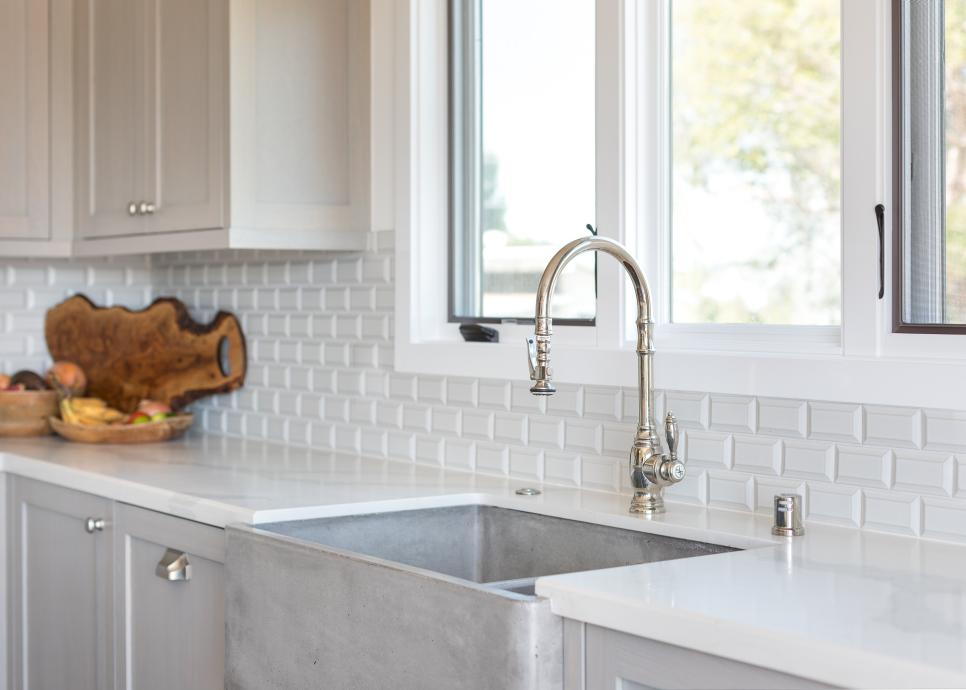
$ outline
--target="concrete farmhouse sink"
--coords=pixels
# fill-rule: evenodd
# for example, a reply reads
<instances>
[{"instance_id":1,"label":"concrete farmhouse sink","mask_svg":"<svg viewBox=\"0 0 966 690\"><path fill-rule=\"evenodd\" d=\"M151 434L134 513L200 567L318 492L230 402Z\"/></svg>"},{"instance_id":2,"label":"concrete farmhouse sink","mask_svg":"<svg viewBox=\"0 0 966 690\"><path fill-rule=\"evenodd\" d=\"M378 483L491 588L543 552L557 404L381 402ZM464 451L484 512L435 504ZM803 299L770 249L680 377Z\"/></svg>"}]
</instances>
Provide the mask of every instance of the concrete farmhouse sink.
<instances>
[{"instance_id":1,"label":"concrete farmhouse sink","mask_svg":"<svg viewBox=\"0 0 966 690\"><path fill-rule=\"evenodd\" d=\"M714 554L734 550L726 547L488 506L458 506L276 523L228 529L227 640L228 688L322 687L333 688L560 688L562 673L562 620L549 611L549 601L533 595L533 579L547 575Z\"/></svg>"}]
</instances>

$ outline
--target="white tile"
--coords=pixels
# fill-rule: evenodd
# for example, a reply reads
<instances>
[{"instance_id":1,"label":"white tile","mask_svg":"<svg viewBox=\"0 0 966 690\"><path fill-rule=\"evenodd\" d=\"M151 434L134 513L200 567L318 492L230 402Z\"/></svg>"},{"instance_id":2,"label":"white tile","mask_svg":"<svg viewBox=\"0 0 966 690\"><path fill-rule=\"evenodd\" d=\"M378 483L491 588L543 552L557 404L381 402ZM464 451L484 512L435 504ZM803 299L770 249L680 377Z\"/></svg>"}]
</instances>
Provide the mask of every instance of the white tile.
<instances>
[{"instance_id":1,"label":"white tile","mask_svg":"<svg viewBox=\"0 0 966 690\"><path fill-rule=\"evenodd\" d=\"M365 455L383 458L387 453L387 433L382 429L362 429L360 442L361 452Z\"/></svg>"},{"instance_id":2,"label":"white tile","mask_svg":"<svg viewBox=\"0 0 966 690\"><path fill-rule=\"evenodd\" d=\"M822 402L811 402L809 406L809 438L852 442L861 442L861 436L862 410L860 405Z\"/></svg>"},{"instance_id":3,"label":"white tile","mask_svg":"<svg viewBox=\"0 0 966 690\"><path fill-rule=\"evenodd\" d=\"M603 429L602 453L620 456L627 456L632 445L635 431L635 427L627 424L622 425L604 424Z\"/></svg>"},{"instance_id":4,"label":"white tile","mask_svg":"<svg viewBox=\"0 0 966 690\"><path fill-rule=\"evenodd\" d=\"M510 382L489 380L480 380L478 384L478 403L480 407L492 409L507 410L510 408Z\"/></svg>"},{"instance_id":5,"label":"white tile","mask_svg":"<svg viewBox=\"0 0 966 690\"><path fill-rule=\"evenodd\" d=\"M417 384L417 393L418 399L422 402L426 402L442 404L446 402L445 391L446 380L440 377L435 377L419 376Z\"/></svg>"},{"instance_id":6,"label":"white tile","mask_svg":"<svg viewBox=\"0 0 966 690\"><path fill-rule=\"evenodd\" d=\"M493 413L480 410L464 410L462 416L462 433L464 437L483 440L488 440L493 438Z\"/></svg>"},{"instance_id":7,"label":"white tile","mask_svg":"<svg viewBox=\"0 0 966 690\"><path fill-rule=\"evenodd\" d=\"M753 500L754 486L752 477L736 473L726 472L708 471L708 505L712 507L724 508L733 510L748 511L753 510Z\"/></svg>"},{"instance_id":8,"label":"white tile","mask_svg":"<svg viewBox=\"0 0 966 690\"><path fill-rule=\"evenodd\" d=\"M879 488L887 488L891 482L892 468L892 456L891 451L873 447L853 446L838 444L837 449L837 469L836 482Z\"/></svg>"},{"instance_id":9,"label":"white tile","mask_svg":"<svg viewBox=\"0 0 966 690\"><path fill-rule=\"evenodd\" d=\"M557 384L557 393L547 398L547 413L562 416L578 416L581 414L583 405L581 387L568 384Z\"/></svg>"},{"instance_id":10,"label":"white tile","mask_svg":"<svg viewBox=\"0 0 966 690\"><path fill-rule=\"evenodd\" d=\"M447 399L451 404L469 407L476 406L477 402L477 392L478 382L474 379L447 379Z\"/></svg>"},{"instance_id":11,"label":"white tile","mask_svg":"<svg viewBox=\"0 0 966 690\"><path fill-rule=\"evenodd\" d=\"M584 417L612 421L619 421L621 417L621 389L604 387L585 386L583 393Z\"/></svg>"},{"instance_id":12,"label":"white tile","mask_svg":"<svg viewBox=\"0 0 966 690\"><path fill-rule=\"evenodd\" d=\"M335 429L335 446L337 450L354 453L358 453L360 441L359 436L359 429L356 427L350 427L342 425L337 425Z\"/></svg>"},{"instance_id":13,"label":"white tile","mask_svg":"<svg viewBox=\"0 0 966 690\"><path fill-rule=\"evenodd\" d=\"M404 400L416 400L416 377L406 374L392 373L389 377L389 397Z\"/></svg>"},{"instance_id":14,"label":"white tile","mask_svg":"<svg viewBox=\"0 0 966 690\"><path fill-rule=\"evenodd\" d=\"M683 432L683 438L680 444L679 455L685 458L687 466L704 467L715 469L727 469L731 461L732 437L726 433L689 430Z\"/></svg>"},{"instance_id":15,"label":"white tile","mask_svg":"<svg viewBox=\"0 0 966 690\"><path fill-rule=\"evenodd\" d=\"M889 447L922 448L923 421L921 412L917 409L912 408L881 406L864 406L865 424L865 443Z\"/></svg>"},{"instance_id":16,"label":"white tile","mask_svg":"<svg viewBox=\"0 0 966 690\"><path fill-rule=\"evenodd\" d=\"M871 530L911 535L917 534L919 530L920 499L914 496L894 492L878 491L867 489L863 491L864 497L864 527Z\"/></svg>"},{"instance_id":17,"label":"white tile","mask_svg":"<svg viewBox=\"0 0 966 690\"><path fill-rule=\"evenodd\" d=\"M508 449L504 446L498 446L486 444L478 444L476 451L476 471L485 474L508 475Z\"/></svg>"},{"instance_id":18,"label":"white tile","mask_svg":"<svg viewBox=\"0 0 966 690\"><path fill-rule=\"evenodd\" d=\"M800 400L772 398L759 398L758 403L758 433L787 437L804 438L807 432L807 403Z\"/></svg>"},{"instance_id":19,"label":"white tile","mask_svg":"<svg viewBox=\"0 0 966 690\"><path fill-rule=\"evenodd\" d=\"M545 452L544 457L544 482L572 486L578 486L579 482L580 458L576 454L553 452Z\"/></svg>"},{"instance_id":20,"label":"white tile","mask_svg":"<svg viewBox=\"0 0 966 690\"><path fill-rule=\"evenodd\" d=\"M459 435L461 430L461 411L459 408L447 407L434 407L432 410L432 427L433 433L437 433L449 435Z\"/></svg>"},{"instance_id":21,"label":"white tile","mask_svg":"<svg viewBox=\"0 0 966 690\"><path fill-rule=\"evenodd\" d=\"M404 432L398 432L390 431L387 438L388 454L391 458L413 461L415 458L415 439L412 434Z\"/></svg>"},{"instance_id":22,"label":"white tile","mask_svg":"<svg viewBox=\"0 0 966 690\"><path fill-rule=\"evenodd\" d=\"M955 467L954 458L950 455L917 451L897 450L895 454L895 473L894 486L895 490L938 495L951 495L954 491Z\"/></svg>"},{"instance_id":23,"label":"white tile","mask_svg":"<svg viewBox=\"0 0 966 690\"><path fill-rule=\"evenodd\" d=\"M468 471L472 471L475 467L475 448L473 442L450 438L444 440L444 463L447 468Z\"/></svg>"},{"instance_id":24,"label":"white tile","mask_svg":"<svg viewBox=\"0 0 966 690\"><path fill-rule=\"evenodd\" d=\"M624 464L615 458L581 456L581 486L588 489L617 492L620 485L619 473Z\"/></svg>"},{"instance_id":25,"label":"white tile","mask_svg":"<svg viewBox=\"0 0 966 690\"><path fill-rule=\"evenodd\" d=\"M689 468L685 477L682 481L665 488L665 497L670 501L703 505L707 505L707 473L697 468Z\"/></svg>"},{"instance_id":26,"label":"white tile","mask_svg":"<svg viewBox=\"0 0 966 690\"><path fill-rule=\"evenodd\" d=\"M520 444L526 443L527 418L525 416L506 413L498 413L494 415L494 438L500 442Z\"/></svg>"},{"instance_id":27,"label":"white tile","mask_svg":"<svg viewBox=\"0 0 966 690\"><path fill-rule=\"evenodd\" d=\"M781 466L781 441L764 437L735 435L733 442L733 469L747 472L770 475L779 475Z\"/></svg>"},{"instance_id":28,"label":"white tile","mask_svg":"<svg viewBox=\"0 0 966 690\"><path fill-rule=\"evenodd\" d=\"M564 446L564 424L562 420L540 417L530 417L529 421L528 434L529 444L540 447L562 449Z\"/></svg>"},{"instance_id":29,"label":"white tile","mask_svg":"<svg viewBox=\"0 0 966 690\"><path fill-rule=\"evenodd\" d=\"M421 431L428 432L430 429L431 412L429 407L425 406L409 405L403 406L402 420L402 424L405 429L413 431Z\"/></svg>"},{"instance_id":30,"label":"white tile","mask_svg":"<svg viewBox=\"0 0 966 690\"><path fill-rule=\"evenodd\" d=\"M674 391L666 391L665 396L665 408L667 412L673 413L682 427L691 428L707 428L709 423L710 411L709 395L702 393L694 393Z\"/></svg>"},{"instance_id":31,"label":"white tile","mask_svg":"<svg viewBox=\"0 0 966 690\"><path fill-rule=\"evenodd\" d=\"M959 497L966 497L966 456L957 456L956 461L957 489L955 494Z\"/></svg>"},{"instance_id":32,"label":"white tile","mask_svg":"<svg viewBox=\"0 0 966 690\"><path fill-rule=\"evenodd\" d=\"M438 466L443 464L443 439L428 436L418 435L415 441L415 459L417 463Z\"/></svg>"},{"instance_id":33,"label":"white tile","mask_svg":"<svg viewBox=\"0 0 966 690\"><path fill-rule=\"evenodd\" d=\"M543 452L537 449L516 447L509 447L509 466L510 476L514 478L533 480L539 482L543 481Z\"/></svg>"},{"instance_id":34,"label":"white tile","mask_svg":"<svg viewBox=\"0 0 966 690\"><path fill-rule=\"evenodd\" d=\"M830 523L853 527L857 527L861 524L862 512L862 498L861 489L817 482L808 482L805 518L810 521Z\"/></svg>"},{"instance_id":35,"label":"white tile","mask_svg":"<svg viewBox=\"0 0 966 690\"><path fill-rule=\"evenodd\" d=\"M961 452L966 451L966 412L960 412L933 410L925 410L925 448L932 450L951 450Z\"/></svg>"},{"instance_id":36,"label":"white tile","mask_svg":"<svg viewBox=\"0 0 966 690\"><path fill-rule=\"evenodd\" d=\"M402 422L403 406L398 403L386 401L379 401L376 407L376 416L377 424L384 427L395 428L402 428Z\"/></svg>"},{"instance_id":37,"label":"white tile","mask_svg":"<svg viewBox=\"0 0 966 690\"><path fill-rule=\"evenodd\" d=\"M815 442L800 440L785 440L784 445L784 459L782 476L794 478L830 481L834 479L835 448L831 443Z\"/></svg>"},{"instance_id":38,"label":"white tile","mask_svg":"<svg viewBox=\"0 0 966 690\"><path fill-rule=\"evenodd\" d=\"M754 398L748 397L717 395L710 395L710 425L713 430L722 431L733 431L749 433L754 433L756 424L756 402Z\"/></svg>"},{"instance_id":39,"label":"white tile","mask_svg":"<svg viewBox=\"0 0 966 690\"><path fill-rule=\"evenodd\" d=\"M922 526L921 533L923 537L961 543L966 543L966 501L922 498Z\"/></svg>"},{"instance_id":40,"label":"white tile","mask_svg":"<svg viewBox=\"0 0 966 690\"><path fill-rule=\"evenodd\" d=\"M568 419L565 424L565 449L570 450L588 451L599 454L602 449L602 425L598 422L572 419Z\"/></svg>"}]
</instances>

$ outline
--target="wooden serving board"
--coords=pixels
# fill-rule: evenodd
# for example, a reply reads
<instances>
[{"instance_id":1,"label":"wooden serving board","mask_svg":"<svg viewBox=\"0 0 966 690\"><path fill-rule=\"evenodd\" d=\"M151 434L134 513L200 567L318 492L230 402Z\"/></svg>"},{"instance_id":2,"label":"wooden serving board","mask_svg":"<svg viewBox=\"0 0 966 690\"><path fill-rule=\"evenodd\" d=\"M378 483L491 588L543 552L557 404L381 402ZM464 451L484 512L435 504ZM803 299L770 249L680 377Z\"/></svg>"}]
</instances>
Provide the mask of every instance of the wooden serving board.
<instances>
[{"instance_id":1,"label":"wooden serving board","mask_svg":"<svg viewBox=\"0 0 966 690\"><path fill-rule=\"evenodd\" d=\"M151 399L166 403L176 410L209 395L234 391L243 385L247 368L246 342L239 322L234 315L220 311L207 326L194 321L183 303L173 298L160 298L142 311L132 311L122 307L97 307L85 296L77 294L47 312L45 331L48 348L54 361L70 361L79 365L87 375L89 385L87 395L105 400L110 406L125 412L133 412L141 399Z\"/></svg>"},{"instance_id":2,"label":"wooden serving board","mask_svg":"<svg viewBox=\"0 0 966 690\"><path fill-rule=\"evenodd\" d=\"M182 436L193 424L193 414L182 414L162 421L133 425L90 425L71 424L53 416L49 420L51 428L59 435L73 442L100 444L136 444L168 441Z\"/></svg>"}]
</instances>

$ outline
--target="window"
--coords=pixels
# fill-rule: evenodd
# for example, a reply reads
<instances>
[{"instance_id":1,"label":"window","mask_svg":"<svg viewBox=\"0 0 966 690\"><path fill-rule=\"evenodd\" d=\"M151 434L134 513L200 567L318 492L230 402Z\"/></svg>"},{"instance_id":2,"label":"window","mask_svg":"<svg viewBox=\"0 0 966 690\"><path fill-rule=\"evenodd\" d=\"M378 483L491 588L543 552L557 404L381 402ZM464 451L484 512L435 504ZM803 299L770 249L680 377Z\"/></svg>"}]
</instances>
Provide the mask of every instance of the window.
<instances>
[{"instance_id":1,"label":"window","mask_svg":"<svg viewBox=\"0 0 966 690\"><path fill-rule=\"evenodd\" d=\"M564 243L585 233L587 224L595 224L595 0L451 0L451 207L450 316L452 320L532 319L537 281L550 258ZM558 319L592 321L596 312L595 258L591 254L575 260L562 276L555 293L554 314Z\"/></svg>"},{"instance_id":2,"label":"window","mask_svg":"<svg viewBox=\"0 0 966 690\"><path fill-rule=\"evenodd\" d=\"M899 185L896 223L896 273L902 277L895 284L895 330L952 331L949 325L966 325L966 0L938 0L927 2L896 0L897 39L895 45L896 83L896 175Z\"/></svg>"},{"instance_id":3,"label":"window","mask_svg":"<svg viewBox=\"0 0 966 690\"><path fill-rule=\"evenodd\" d=\"M840 153L840 0L672 0L670 16L671 49L672 209L672 320L679 323L833 325L840 323L841 280Z\"/></svg>"},{"instance_id":4,"label":"window","mask_svg":"<svg viewBox=\"0 0 966 690\"><path fill-rule=\"evenodd\" d=\"M943 260L932 254L932 284L949 286L962 262L950 259L954 242L949 174L931 192L943 198L943 235L935 224L910 227L897 221L910 202L893 183L908 126L892 74L901 24L892 16L903 4L942 6L946 94L952 94L951 46L966 34L961 24L954 33L950 15L966 0L595 0L593 74L566 87L586 95L587 109L544 109L540 122L522 115L528 138L554 115L570 123L564 152L540 169L553 180L562 180L565 158L592 139L580 189L596 187L590 211L572 209L544 245L548 253L594 222L601 234L624 242L635 253L651 281L658 388L858 403L959 409L966 365L962 339L933 333L966 329L966 324L894 325L903 283L886 266L905 266L897 247L879 240L876 209L884 207L882 233L896 233L897 243L931 227L930 242L945 244ZM395 139L405 148L396 172L396 304L394 363L398 371L457 377L526 378L523 338L529 335L533 288L521 289L518 310L484 311L482 205L455 224L450 210L474 208L462 199L503 199L507 240L496 245L515 247L509 163L501 163L498 195L472 183L471 156L482 162L488 106L483 77L487 50L515 54L515 73L526 74L524 58L540 63L511 38L510 45L487 42L499 34L482 13L503 0L411 0L397 25ZM601 258L596 276L600 298L581 327L561 324L563 301L554 303L554 367L558 382L631 386L636 367L634 301L618 264ZM577 4L515 0L513 20L524 25L533 43ZM464 343L453 315L499 314L500 343ZM474 57L452 75L439 57L468 45L463 34L451 38L447 18L471 7L471 22L453 24L470 37ZM921 183L927 171L951 167L961 158L934 146L942 166L925 158L930 148L908 146ZM553 60L573 72L572 58L559 44ZM545 101L533 99L512 105L538 110ZM594 283L573 292L587 300ZM949 106L942 115L950 139ZM544 258L527 279L534 284Z\"/></svg>"}]
</instances>

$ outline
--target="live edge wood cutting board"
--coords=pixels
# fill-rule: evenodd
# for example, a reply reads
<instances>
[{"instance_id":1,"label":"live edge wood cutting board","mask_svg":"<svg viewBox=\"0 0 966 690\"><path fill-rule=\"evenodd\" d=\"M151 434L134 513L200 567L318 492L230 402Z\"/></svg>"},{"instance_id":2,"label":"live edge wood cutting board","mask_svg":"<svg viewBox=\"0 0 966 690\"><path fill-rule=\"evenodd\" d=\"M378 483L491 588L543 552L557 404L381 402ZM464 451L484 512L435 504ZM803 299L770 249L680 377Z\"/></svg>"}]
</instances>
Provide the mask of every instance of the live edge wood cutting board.
<instances>
[{"instance_id":1,"label":"live edge wood cutting board","mask_svg":"<svg viewBox=\"0 0 966 690\"><path fill-rule=\"evenodd\" d=\"M237 389L243 385L247 368L246 344L238 319L232 314L220 311L207 326L194 321L183 303L173 298L160 298L142 311L132 311L122 307L97 307L85 296L77 295L50 309L46 316L45 333L49 351L54 361L71 361L82 367L89 379L88 396L103 398L109 405L126 412L133 411L141 399L159 400L178 410L200 398Z\"/></svg>"}]
</instances>

